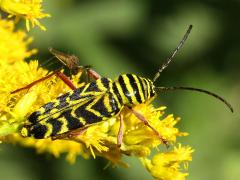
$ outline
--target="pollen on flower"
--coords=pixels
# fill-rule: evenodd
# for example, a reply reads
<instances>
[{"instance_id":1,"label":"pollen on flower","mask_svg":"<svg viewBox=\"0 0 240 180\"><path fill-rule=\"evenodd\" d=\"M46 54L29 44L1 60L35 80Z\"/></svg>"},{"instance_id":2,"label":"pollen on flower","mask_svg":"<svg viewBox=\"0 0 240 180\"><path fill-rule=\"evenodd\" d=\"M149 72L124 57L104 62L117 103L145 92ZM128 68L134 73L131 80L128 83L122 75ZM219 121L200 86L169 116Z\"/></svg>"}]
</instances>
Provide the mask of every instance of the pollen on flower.
<instances>
[{"instance_id":1,"label":"pollen on flower","mask_svg":"<svg viewBox=\"0 0 240 180\"><path fill-rule=\"evenodd\" d=\"M32 42L32 38L28 38L24 31L18 30L13 30L15 29L14 24L14 22L10 20L4 20L0 18L0 35L1 33L0 40L0 65L4 63L12 63L18 61L24 61L24 59L30 57L31 55L36 53L37 51L36 49L28 50L27 46Z\"/></svg>"},{"instance_id":2,"label":"pollen on flower","mask_svg":"<svg viewBox=\"0 0 240 180\"><path fill-rule=\"evenodd\" d=\"M42 11L42 0L1 0L0 3L0 8L4 11L8 13L9 13L9 17L15 16L17 19L22 18L24 18L26 21L26 27L29 32L30 28L30 22L33 28L35 25L39 26L42 30L46 30L46 29L38 20L46 17L50 17L50 14L44 13Z\"/></svg>"}]
</instances>

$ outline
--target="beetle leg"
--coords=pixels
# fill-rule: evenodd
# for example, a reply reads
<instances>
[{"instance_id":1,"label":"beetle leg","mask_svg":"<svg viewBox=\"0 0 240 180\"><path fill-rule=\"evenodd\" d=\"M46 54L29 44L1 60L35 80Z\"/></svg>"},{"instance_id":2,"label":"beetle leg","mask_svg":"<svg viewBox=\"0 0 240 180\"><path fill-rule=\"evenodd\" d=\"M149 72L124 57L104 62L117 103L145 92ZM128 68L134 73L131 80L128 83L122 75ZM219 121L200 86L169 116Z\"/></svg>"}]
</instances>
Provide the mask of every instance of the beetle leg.
<instances>
[{"instance_id":1,"label":"beetle leg","mask_svg":"<svg viewBox=\"0 0 240 180\"><path fill-rule=\"evenodd\" d=\"M56 73L57 77L58 77L67 85L73 90L77 89L76 88L70 79L63 73L59 71Z\"/></svg>"},{"instance_id":2,"label":"beetle leg","mask_svg":"<svg viewBox=\"0 0 240 180\"><path fill-rule=\"evenodd\" d=\"M87 74L91 77L96 80L101 78L101 77L97 72L90 68L87 68Z\"/></svg>"},{"instance_id":3,"label":"beetle leg","mask_svg":"<svg viewBox=\"0 0 240 180\"><path fill-rule=\"evenodd\" d=\"M31 83L23 87L13 91L10 93L12 94L16 93L25 89L29 89L36 84L49 78L52 77L52 76L57 74L58 72L59 71L55 71L51 73L46 76L34 81Z\"/></svg>"},{"instance_id":4,"label":"beetle leg","mask_svg":"<svg viewBox=\"0 0 240 180\"><path fill-rule=\"evenodd\" d=\"M38 83L39 83L47 79L48 79L54 75L55 75L61 79L63 81L64 81L65 84L69 86L72 90L76 89L76 88L73 84L71 80L64 74L61 72L59 71L61 70L57 70L51 73L46 76L34 81L31 83L23 87L18 89L11 92L11 94L13 94L26 89L29 89Z\"/></svg>"},{"instance_id":5,"label":"beetle leg","mask_svg":"<svg viewBox=\"0 0 240 180\"><path fill-rule=\"evenodd\" d=\"M121 113L119 115L120 120L120 124L117 138L117 145L120 149L122 143L123 135L123 117Z\"/></svg>"},{"instance_id":6,"label":"beetle leg","mask_svg":"<svg viewBox=\"0 0 240 180\"><path fill-rule=\"evenodd\" d=\"M155 134L157 135L164 145L165 144L168 148L168 141L164 138L163 137L163 136L159 134L159 133L155 128L150 125L148 121L147 121L143 115L129 107L128 107L131 112L141 121L147 126L152 129Z\"/></svg>"}]
</instances>

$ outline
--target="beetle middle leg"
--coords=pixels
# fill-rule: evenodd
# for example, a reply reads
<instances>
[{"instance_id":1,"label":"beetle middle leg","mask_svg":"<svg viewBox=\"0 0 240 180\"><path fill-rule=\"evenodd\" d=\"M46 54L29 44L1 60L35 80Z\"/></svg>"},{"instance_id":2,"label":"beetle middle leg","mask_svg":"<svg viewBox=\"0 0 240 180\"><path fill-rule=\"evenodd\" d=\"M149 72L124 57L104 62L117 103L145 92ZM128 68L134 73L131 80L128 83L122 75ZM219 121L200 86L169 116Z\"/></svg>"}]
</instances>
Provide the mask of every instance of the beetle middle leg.
<instances>
[{"instance_id":1,"label":"beetle middle leg","mask_svg":"<svg viewBox=\"0 0 240 180\"><path fill-rule=\"evenodd\" d=\"M143 115L129 107L127 108L141 121L147 126L153 130L153 131L159 138L162 142L164 144L168 147L168 141L161 135L159 133L154 127L150 125L148 121L147 121Z\"/></svg>"},{"instance_id":2,"label":"beetle middle leg","mask_svg":"<svg viewBox=\"0 0 240 180\"><path fill-rule=\"evenodd\" d=\"M117 146L120 147L121 147L123 136L123 116L121 113L119 115L120 123L117 139Z\"/></svg>"}]
</instances>

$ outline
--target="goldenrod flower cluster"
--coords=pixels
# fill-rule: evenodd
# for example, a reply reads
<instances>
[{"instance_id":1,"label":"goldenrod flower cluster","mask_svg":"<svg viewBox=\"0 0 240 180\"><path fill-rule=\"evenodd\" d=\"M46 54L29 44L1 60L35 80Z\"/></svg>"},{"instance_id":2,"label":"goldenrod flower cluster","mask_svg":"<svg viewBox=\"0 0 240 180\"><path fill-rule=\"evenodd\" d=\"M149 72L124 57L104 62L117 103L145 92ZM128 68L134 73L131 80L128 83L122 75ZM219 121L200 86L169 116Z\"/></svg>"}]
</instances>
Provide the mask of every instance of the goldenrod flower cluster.
<instances>
[{"instance_id":1,"label":"goldenrod flower cluster","mask_svg":"<svg viewBox=\"0 0 240 180\"><path fill-rule=\"evenodd\" d=\"M134 110L142 114L149 122L162 136L166 138L170 145L169 150L165 147L153 131L142 123L128 108L122 110L124 124L123 133L123 141L121 147L117 147L117 136L120 123L119 117L113 117L105 121L94 124L88 128L80 135L71 138L54 140L50 139L36 139L28 137L22 137L20 133L22 127L27 121L27 117L41 106L70 90L70 88L55 76L37 84L29 89L13 94L9 93L47 75L49 71L40 67L37 60L33 60L28 63L23 60L36 53L35 49L29 51L28 46L32 39L26 36L25 32L18 30L14 30L14 21L0 19L0 33L4 35L0 37L1 44L0 49L0 128L0 140L5 143L19 144L28 147L35 148L38 153L49 153L57 157L64 153L69 162L74 163L78 155L87 158L99 156L107 159L114 165L128 166L122 160L122 155L135 156L140 159L145 168L157 179L176 180L184 179L188 175L186 171L188 166L188 162L192 160L191 156L193 149L188 146L183 146L177 142L177 136L186 136L188 133L181 132L174 126L179 122L179 118L174 118L173 115L164 115L164 107L155 108L150 101L134 107ZM41 18L48 15L41 13L40 1L2 1L0 3L1 8L12 14L18 16L20 13L25 18L40 26L35 18ZM72 81L77 87L84 86L84 83L79 82L80 72L76 75L71 77ZM154 149L158 150L157 154L150 158ZM11 7L15 3L19 3L19 6ZM31 16L25 12L33 12ZM37 6L33 8L33 3ZM26 8L29 4L30 9Z\"/></svg>"}]
</instances>

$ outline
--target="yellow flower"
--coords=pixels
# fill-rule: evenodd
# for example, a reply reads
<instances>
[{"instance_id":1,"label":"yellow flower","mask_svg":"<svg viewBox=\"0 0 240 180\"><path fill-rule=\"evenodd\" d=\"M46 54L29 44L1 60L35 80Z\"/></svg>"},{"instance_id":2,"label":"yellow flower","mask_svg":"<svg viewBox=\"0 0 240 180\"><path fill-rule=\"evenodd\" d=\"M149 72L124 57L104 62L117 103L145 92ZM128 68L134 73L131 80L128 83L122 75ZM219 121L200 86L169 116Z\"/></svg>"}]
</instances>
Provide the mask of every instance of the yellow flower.
<instances>
[{"instance_id":1,"label":"yellow flower","mask_svg":"<svg viewBox=\"0 0 240 180\"><path fill-rule=\"evenodd\" d=\"M4 11L10 14L9 17L16 16L17 19L22 18L24 18L26 21L26 27L29 32L30 28L30 21L33 28L35 25L39 26L42 30L46 30L46 29L43 25L42 26L38 20L46 17L50 17L50 15L42 12L42 0L0 0L0 8Z\"/></svg>"},{"instance_id":2,"label":"yellow flower","mask_svg":"<svg viewBox=\"0 0 240 180\"><path fill-rule=\"evenodd\" d=\"M122 160L122 155L135 156L146 161L151 154L152 150L156 148L160 145L165 147L154 132L133 115L129 109L123 109L122 112L124 124L123 133L123 141L120 149L117 145L117 138L119 127L119 117L117 116L101 122L93 124L90 126L79 135L69 138L56 140L46 139L36 139L29 137L22 137L20 134L21 128L26 121L27 117L41 106L61 95L69 91L71 89L58 78L54 76L32 87L28 90L24 90L15 94L10 94L10 92L30 83L35 80L45 76L48 71L38 67L37 61L31 61L29 64L22 61L18 61L12 64L3 64L0 68L0 86L5 88L0 90L0 94L2 98L0 101L0 140L6 143L22 144L23 146L36 148L37 152L41 153L46 152L53 154L55 157L59 157L61 153L66 153L68 162L73 163L79 154L85 158L100 156L107 159L115 165L119 165L128 166ZM175 126L179 119L174 119L173 115L168 115L163 118L165 107L155 108L150 101L136 106L132 109L142 114L159 133L168 140L169 144L174 145L178 136L186 136L187 134L179 131ZM190 153L180 148L174 149L172 157L170 152L162 152L165 158L165 162L172 165L175 161L179 162L186 161L186 157L190 157ZM153 159L152 167L145 165L154 177L158 177L153 169L159 165ZM165 167L164 173L168 173L175 166L174 174L178 175L177 163L173 166L168 166L160 165ZM79 82L80 73L72 77L72 80L77 87L85 85ZM6 72L10 75L5 77ZM159 175L168 176L163 173Z\"/></svg>"},{"instance_id":3,"label":"yellow flower","mask_svg":"<svg viewBox=\"0 0 240 180\"><path fill-rule=\"evenodd\" d=\"M2 63L0 67L0 86L2 87L0 90L0 96L2 97L0 100L0 124L3 123L6 125L6 123L11 123L9 124L21 122L25 120L27 115L37 109L39 105L44 104L55 98L62 93L69 91L69 88L61 81L54 76L48 81L45 81L33 87L28 90L20 92L21 93L10 94L10 92L31 83L33 81L45 76L48 72L48 71L38 67L38 61L31 61L29 64L23 61L18 61L11 64ZM58 81L58 84L53 82ZM2 135L1 130L0 131L0 135ZM0 129L2 128L0 125ZM5 75L8 74L8 76Z\"/></svg>"},{"instance_id":4,"label":"yellow flower","mask_svg":"<svg viewBox=\"0 0 240 180\"><path fill-rule=\"evenodd\" d=\"M187 170L188 166L188 161L192 160L191 154L192 154L194 150L190 147L189 146L183 147L179 143L178 147L173 147L175 148L171 151L163 153L159 153L157 154L150 160L147 158L142 158L141 160L143 164L147 169L156 179L163 180L184 180L188 173L184 172L186 173L180 172L183 170ZM183 166L181 166L181 163L183 163ZM180 168L183 167L182 169Z\"/></svg>"},{"instance_id":5,"label":"yellow flower","mask_svg":"<svg viewBox=\"0 0 240 180\"><path fill-rule=\"evenodd\" d=\"M36 53L37 49L29 50L28 51L27 45L32 42L32 38L27 38L26 34L22 31L18 30L18 31L13 30L15 29L13 21L11 21L0 19L0 46L0 67L2 63L3 64L8 63L12 63L16 61L22 61L26 58L30 57L31 55Z\"/></svg>"},{"instance_id":6,"label":"yellow flower","mask_svg":"<svg viewBox=\"0 0 240 180\"><path fill-rule=\"evenodd\" d=\"M44 152L49 152L57 157L62 153L68 153L67 158L70 162L74 162L77 155L81 154L81 155L86 158L90 155L88 153L84 152L84 148L82 144L72 141L59 140L53 141L50 139L46 139L38 140L31 138L24 138L19 134L19 129L26 120L27 116L41 105L46 103L55 98L59 95L65 93L71 89L60 80L54 76L47 81L42 82L31 88L15 94L10 94L10 92L26 85L46 75L48 71L38 67L38 61L31 61L29 64L23 61L18 61L10 64L2 64L0 67L0 86L4 88L0 88L0 96L2 97L0 100L0 140L5 142L12 143L18 143L30 147L35 147L39 153ZM75 75L75 82L81 74ZM81 86L81 84L77 84L77 86Z\"/></svg>"}]
</instances>

